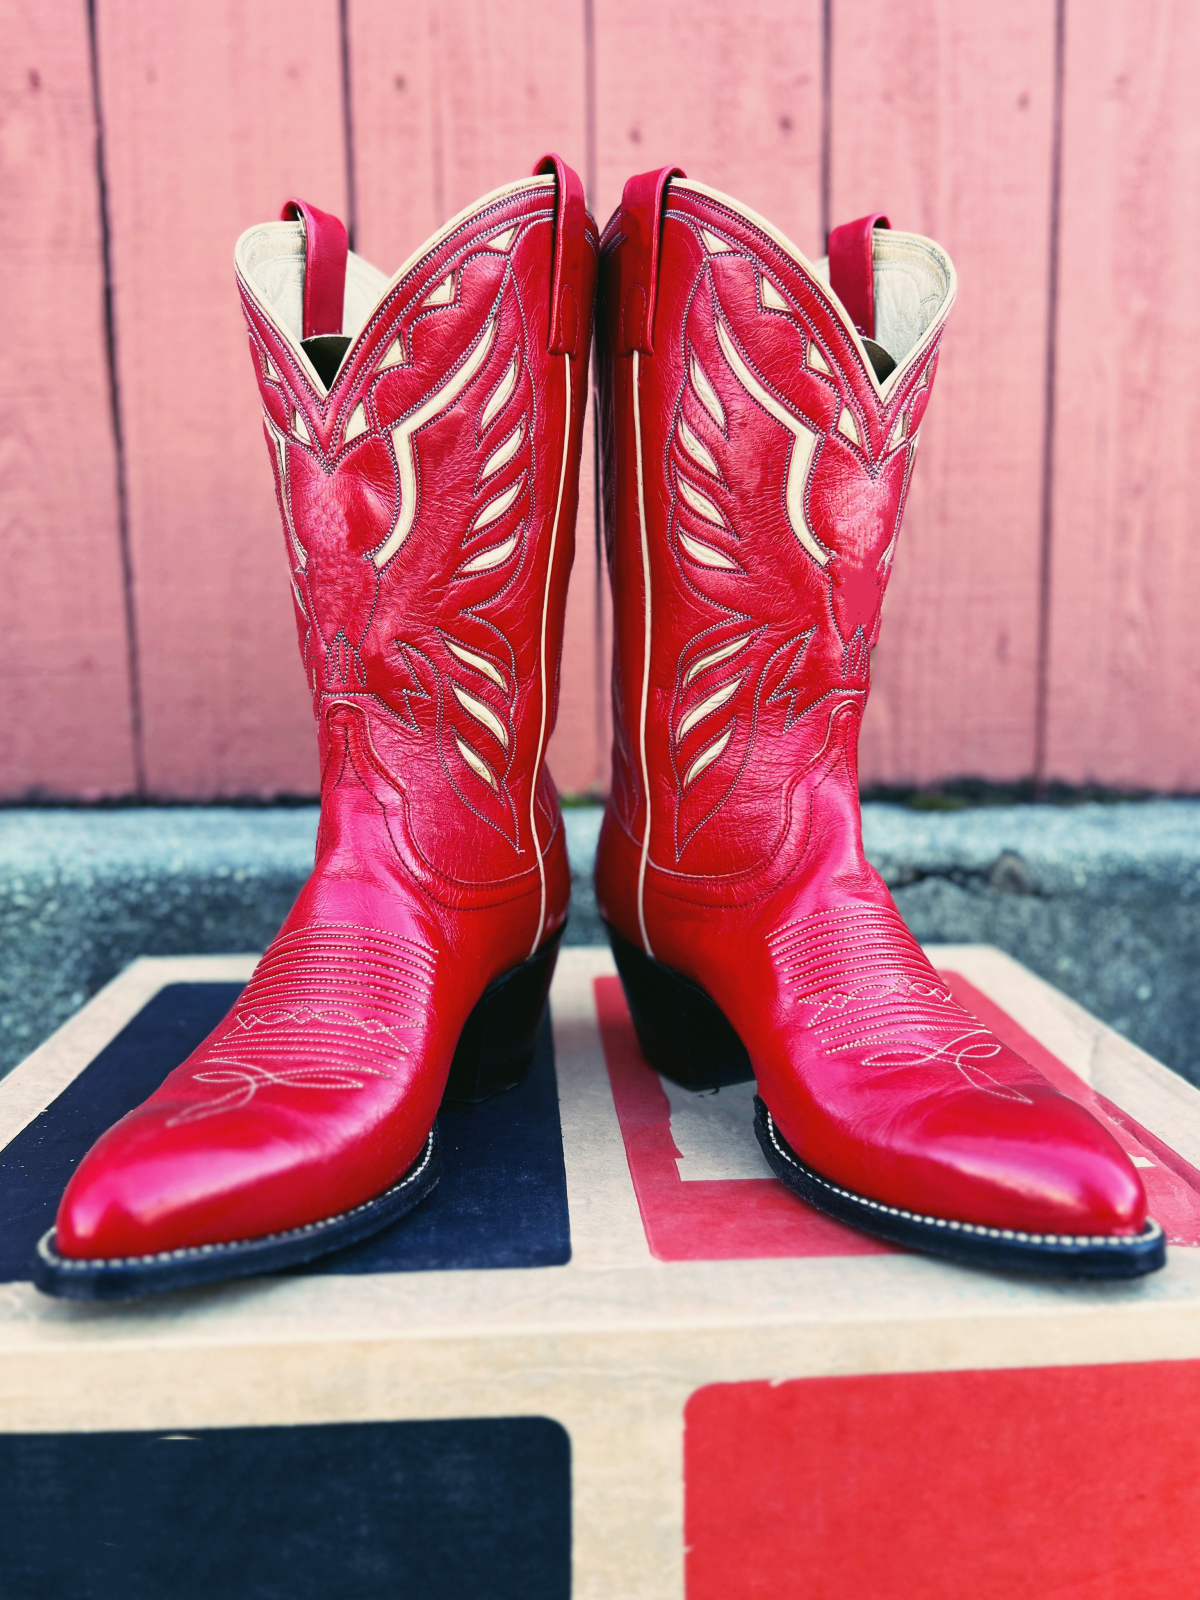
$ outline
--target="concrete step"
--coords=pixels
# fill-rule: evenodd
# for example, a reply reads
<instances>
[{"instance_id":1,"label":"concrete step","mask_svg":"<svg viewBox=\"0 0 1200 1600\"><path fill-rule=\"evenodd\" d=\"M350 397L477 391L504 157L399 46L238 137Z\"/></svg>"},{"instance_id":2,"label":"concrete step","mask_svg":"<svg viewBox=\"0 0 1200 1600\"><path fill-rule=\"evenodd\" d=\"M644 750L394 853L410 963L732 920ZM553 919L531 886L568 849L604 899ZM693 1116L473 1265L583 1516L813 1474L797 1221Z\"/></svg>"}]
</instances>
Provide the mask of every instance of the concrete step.
<instances>
[{"instance_id":1,"label":"concrete step","mask_svg":"<svg viewBox=\"0 0 1200 1600\"><path fill-rule=\"evenodd\" d=\"M980 807L948 812L924 812L880 802L863 806L866 851L892 888L903 915L922 942L991 943L1008 952L1176 1071L1200 1084L1200 800ZM311 867L317 820L316 807L171 807L100 810L44 808L0 811L0 1073L15 1065L129 962L140 956L260 951L274 934ZM582 807L565 812L575 888L567 944L602 942L591 879L600 808Z\"/></svg>"}]
</instances>

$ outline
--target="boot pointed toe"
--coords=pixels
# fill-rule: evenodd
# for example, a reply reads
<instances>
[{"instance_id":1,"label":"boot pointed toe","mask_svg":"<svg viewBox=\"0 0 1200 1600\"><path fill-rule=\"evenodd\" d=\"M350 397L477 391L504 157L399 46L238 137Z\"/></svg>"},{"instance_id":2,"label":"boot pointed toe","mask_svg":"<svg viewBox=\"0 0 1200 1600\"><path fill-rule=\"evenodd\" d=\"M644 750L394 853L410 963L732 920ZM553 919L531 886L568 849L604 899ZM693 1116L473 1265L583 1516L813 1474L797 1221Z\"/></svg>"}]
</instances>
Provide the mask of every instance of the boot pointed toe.
<instances>
[{"instance_id":1,"label":"boot pointed toe","mask_svg":"<svg viewBox=\"0 0 1200 1600\"><path fill-rule=\"evenodd\" d=\"M924 1125L917 1149L937 1162L928 1185L942 1212L988 1226L1017 1227L1030 1232L1089 1235L1135 1234L1146 1225L1147 1203L1144 1187L1130 1160L1108 1131L1083 1107L1046 1084L1030 1083L1023 1086L1026 1103L994 1103L993 1097L970 1097L981 1101L947 1127L943 1115L934 1116Z\"/></svg>"}]
</instances>

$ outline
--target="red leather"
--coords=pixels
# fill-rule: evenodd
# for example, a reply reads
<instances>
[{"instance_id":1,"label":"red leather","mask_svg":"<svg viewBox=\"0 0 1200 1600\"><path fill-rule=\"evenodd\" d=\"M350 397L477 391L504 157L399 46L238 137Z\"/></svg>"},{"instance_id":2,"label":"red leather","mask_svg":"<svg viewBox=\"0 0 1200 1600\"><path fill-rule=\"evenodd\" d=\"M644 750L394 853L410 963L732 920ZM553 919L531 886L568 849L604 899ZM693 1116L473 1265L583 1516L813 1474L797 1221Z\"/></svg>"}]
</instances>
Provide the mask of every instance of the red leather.
<instances>
[{"instance_id":1,"label":"red leather","mask_svg":"<svg viewBox=\"0 0 1200 1600\"><path fill-rule=\"evenodd\" d=\"M595 245L588 237L586 224L587 214L583 184L579 176L552 152L541 159L534 168L534 175L552 174L555 178L557 202L554 235L548 349L551 354L577 354L581 332L585 338L590 338L590 318L596 267Z\"/></svg>"},{"instance_id":2,"label":"red leather","mask_svg":"<svg viewBox=\"0 0 1200 1600\"><path fill-rule=\"evenodd\" d=\"M612 279L609 292L614 322L614 346L618 354L627 355L636 350L650 355L654 347L654 320L657 289L663 204L670 178L686 176L682 168L672 167L631 177L625 185L621 207L608 226L621 232L623 246L612 258Z\"/></svg>"},{"instance_id":3,"label":"red leather","mask_svg":"<svg viewBox=\"0 0 1200 1600\"><path fill-rule=\"evenodd\" d=\"M873 233L875 228L890 229L890 222L883 213L874 213L834 228L829 235L828 254L831 287L849 313L859 333L870 339L875 339Z\"/></svg>"},{"instance_id":4,"label":"red leather","mask_svg":"<svg viewBox=\"0 0 1200 1600\"><path fill-rule=\"evenodd\" d=\"M627 940L704 987L733 1024L749 1052L761 1093L789 1144L816 1172L860 1194L923 1214L1042 1233L1122 1233L1140 1230L1147 1205L1137 1172L1103 1128L960 1008L929 965L862 851L855 754L880 614L942 328L936 322L882 392L828 291L739 206L671 185L662 219L653 348L628 343L626 241L644 239L656 213L650 176L632 186L604 233L597 322L606 515L615 622L613 787L601 834L596 883L603 916Z\"/></svg>"},{"instance_id":5,"label":"red leather","mask_svg":"<svg viewBox=\"0 0 1200 1600\"><path fill-rule=\"evenodd\" d=\"M301 200L291 199L282 208L281 221L302 220L304 225L305 249L305 269L303 303L303 339L324 335L336 335L342 333L345 281L348 252L348 235L340 219Z\"/></svg>"},{"instance_id":6,"label":"red leather","mask_svg":"<svg viewBox=\"0 0 1200 1600\"><path fill-rule=\"evenodd\" d=\"M565 921L570 883L559 806L543 757L554 724L567 578L572 560L597 242L573 173L563 183L532 182L473 211L393 285L350 349L329 394L317 392L296 352L243 281L241 288L282 517L302 654L318 725L323 800L314 873L232 1012L150 1099L107 1132L70 1181L56 1221L58 1250L77 1257L129 1255L273 1233L341 1212L388 1189L415 1159L430 1131L462 1025L487 984L537 950ZM550 353L551 285L556 269L578 304L574 354Z\"/></svg>"}]
</instances>

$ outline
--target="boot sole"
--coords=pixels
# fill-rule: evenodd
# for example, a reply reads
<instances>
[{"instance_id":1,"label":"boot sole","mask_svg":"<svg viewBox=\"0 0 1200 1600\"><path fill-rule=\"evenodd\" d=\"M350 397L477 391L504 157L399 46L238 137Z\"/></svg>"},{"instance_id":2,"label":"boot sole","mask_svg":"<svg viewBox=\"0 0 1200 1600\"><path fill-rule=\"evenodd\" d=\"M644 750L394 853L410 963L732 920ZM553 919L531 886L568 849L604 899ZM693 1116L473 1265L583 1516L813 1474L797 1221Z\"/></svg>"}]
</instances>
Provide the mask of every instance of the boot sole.
<instances>
[{"instance_id":1,"label":"boot sole","mask_svg":"<svg viewBox=\"0 0 1200 1600\"><path fill-rule=\"evenodd\" d=\"M53 1227L38 1242L33 1265L33 1283L44 1293L61 1298L95 1301L119 1300L226 1280L281 1271L356 1244L398 1221L431 1193L441 1176L440 1147L436 1122L420 1155L402 1179L381 1194L345 1212L270 1235L121 1258L69 1258L58 1253ZM490 983L468 1017L453 1058L442 1110L463 1110L516 1086L530 1068L561 940L562 929L533 956Z\"/></svg>"},{"instance_id":2,"label":"boot sole","mask_svg":"<svg viewBox=\"0 0 1200 1600\"><path fill-rule=\"evenodd\" d=\"M756 1095L755 1133L771 1170L790 1191L827 1216L888 1242L966 1265L1063 1278L1135 1278L1165 1266L1166 1242L1161 1226L1151 1218L1138 1235L1057 1235L991 1227L911 1212L841 1187L806 1165L785 1140L765 1102ZM712 1089L750 1080L754 1076L746 1049L722 1012L698 984L644 954L609 927L609 936L641 1048L649 1064L672 1081L692 1090Z\"/></svg>"}]
</instances>

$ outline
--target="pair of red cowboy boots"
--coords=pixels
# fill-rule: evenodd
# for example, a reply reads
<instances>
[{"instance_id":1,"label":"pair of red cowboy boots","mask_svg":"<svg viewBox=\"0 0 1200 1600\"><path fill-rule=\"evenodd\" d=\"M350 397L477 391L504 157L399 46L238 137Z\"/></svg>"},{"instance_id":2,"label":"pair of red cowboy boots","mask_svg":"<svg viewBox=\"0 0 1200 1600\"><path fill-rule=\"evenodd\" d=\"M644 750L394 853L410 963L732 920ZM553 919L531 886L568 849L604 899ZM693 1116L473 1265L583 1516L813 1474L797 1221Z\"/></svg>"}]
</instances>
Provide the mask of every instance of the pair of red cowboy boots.
<instances>
[{"instance_id":1,"label":"pair of red cowboy boots","mask_svg":"<svg viewBox=\"0 0 1200 1600\"><path fill-rule=\"evenodd\" d=\"M883 598L955 280L938 246L870 217L833 232L828 265L812 266L770 223L672 169L634 178L600 239L574 172L548 157L532 178L492 193L450 222L390 280L348 251L340 222L298 202L240 239L235 256L287 548L300 643L319 728L322 808L314 874L229 1016L152 1097L106 1133L80 1164L38 1254L38 1282L55 1294L102 1298L274 1269L353 1242L403 1215L437 1184L439 1103L481 1099L516 1082L528 1065L568 909L569 874L557 797L543 760L554 723L595 301L607 545L615 609L613 790L598 851L597 891L644 1052L661 1073L695 1088L757 1078L758 1136L774 1172L806 1202L883 1238L967 1262L1062 1274L1128 1277L1162 1265L1164 1244L1136 1171L1109 1134L957 1005L922 953L862 851L855 754Z\"/></svg>"}]
</instances>

